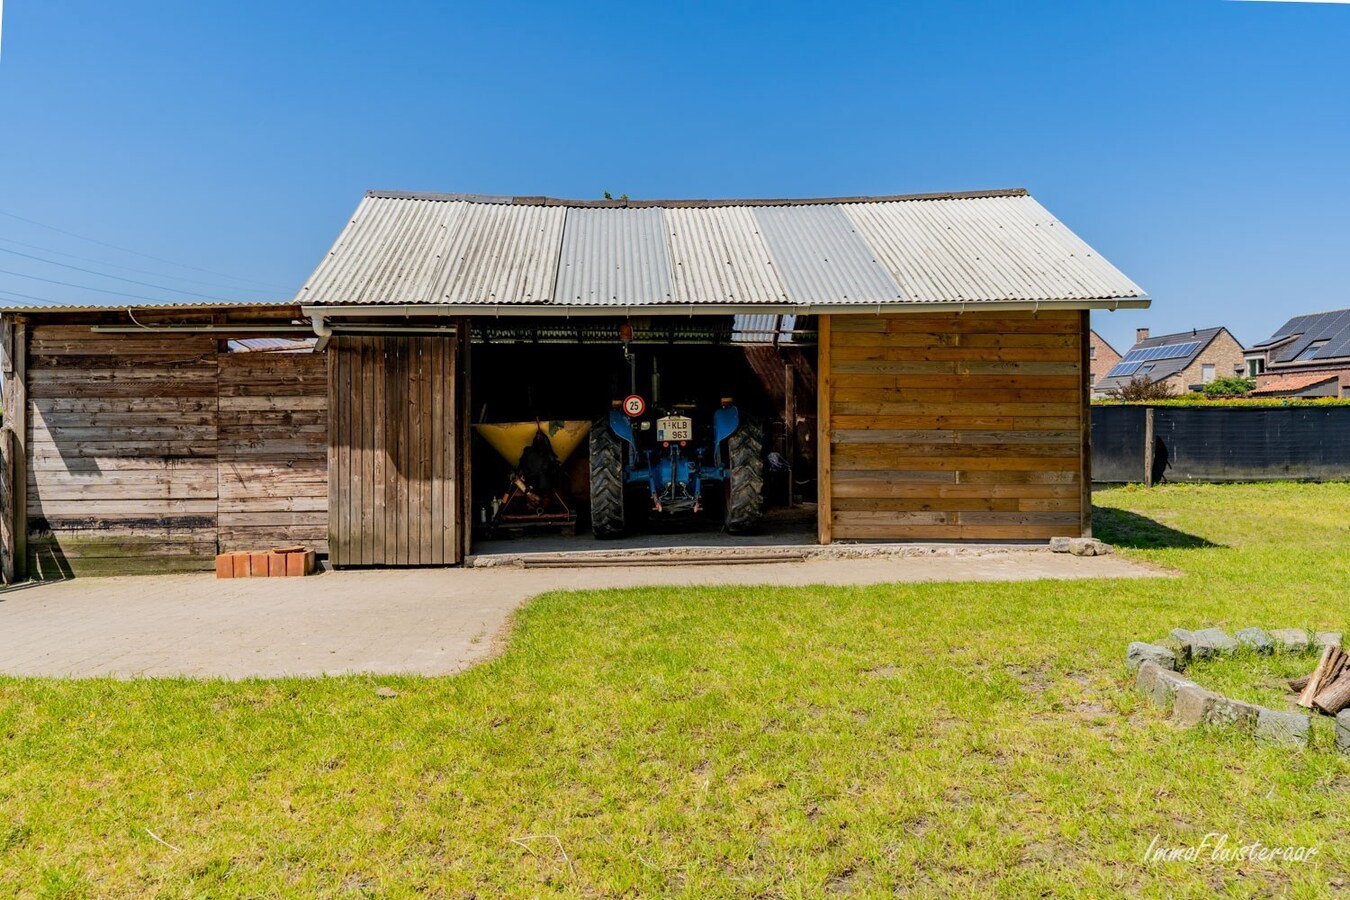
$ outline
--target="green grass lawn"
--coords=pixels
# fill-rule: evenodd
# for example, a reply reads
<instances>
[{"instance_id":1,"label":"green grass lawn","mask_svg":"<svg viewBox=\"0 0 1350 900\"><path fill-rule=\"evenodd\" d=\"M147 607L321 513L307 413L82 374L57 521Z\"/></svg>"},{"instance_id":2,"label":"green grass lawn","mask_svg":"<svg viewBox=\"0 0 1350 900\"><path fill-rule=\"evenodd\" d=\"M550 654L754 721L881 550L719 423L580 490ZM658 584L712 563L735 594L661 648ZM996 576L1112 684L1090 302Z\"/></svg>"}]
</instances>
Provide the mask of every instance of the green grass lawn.
<instances>
[{"instance_id":1,"label":"green grass lawn","mask_svg":"<svg viewBox=\"0 0 1350 900\"><path fill-rule=\"evenodd\" d=\"M543 595L521 612L503 657L453 678L346 678L245 682L0 680L0 893L20 895L689 896L1236 895L1316 896L1350 885L1350 758L1333 753L1324 728L1314 749L1294 754L1220 731L1178 729L1134 694L1122 657L1128 641L1162 637L1173 627L1305 626L1350 631L1350 486L1342 485L1178 486L1097 493L1097 533L1134 557L1184 572L1176 579L822 588L653 589ZM1209 832L1228 833L1231 844L1322 845L1310 862L1142 862L1148 844L1193 845ZM376 697L377 685L396 689L396 699Z\"/></svg>"}]
</instances>

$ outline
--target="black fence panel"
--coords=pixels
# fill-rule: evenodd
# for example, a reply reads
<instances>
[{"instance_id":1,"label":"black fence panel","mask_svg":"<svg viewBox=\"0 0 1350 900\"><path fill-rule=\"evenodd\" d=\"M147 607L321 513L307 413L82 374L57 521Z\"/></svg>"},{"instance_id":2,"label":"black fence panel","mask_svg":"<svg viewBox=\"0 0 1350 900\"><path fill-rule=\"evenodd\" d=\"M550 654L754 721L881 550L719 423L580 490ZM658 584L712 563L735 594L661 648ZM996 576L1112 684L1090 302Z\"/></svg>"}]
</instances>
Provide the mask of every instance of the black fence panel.
<instances>
[{"instance_id":1,"label":"black fence panel","mask_svg":"<svg viewBox=\"0 0 1350 900\"><path fill-rule=\"evenodd\" d=\"M1287 480L1350 480L1350 407L1191 408L1187 407L1153 407L1154 437L1154 481L1203 482ZM1093 409L1093 480L1100 482L1143 481L1147 408L1143 407L1097 407Z\"/></svg>"},{"instance_id":2,"label":"black fence panel","mask_svg":"<svg viewBox=\"0 0 1350 900\"><path fill-rule=\"evenodd\" d=\"M1144 464L1143 445L1145 429L1145 408L1136 406L1092 407L1091 435L1092 445L1092 481L1110 483L1142 482L1144 478Z\"/></svg>"}]
</instances>

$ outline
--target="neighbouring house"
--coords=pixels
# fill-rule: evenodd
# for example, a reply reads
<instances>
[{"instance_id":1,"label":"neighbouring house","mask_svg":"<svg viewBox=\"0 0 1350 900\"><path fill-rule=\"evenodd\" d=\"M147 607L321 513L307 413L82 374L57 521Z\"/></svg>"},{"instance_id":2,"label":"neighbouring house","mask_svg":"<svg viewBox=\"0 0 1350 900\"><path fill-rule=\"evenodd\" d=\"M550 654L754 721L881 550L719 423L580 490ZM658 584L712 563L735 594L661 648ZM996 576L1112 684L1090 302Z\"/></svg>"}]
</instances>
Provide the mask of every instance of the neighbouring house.
<instances>
[{"instance_id":1,"label":"neighbouring house","mask_svg":"<svg viewBox=\"0 0 1350 900\"><path fill-rule=\"evenodd\" d=\"M1094 385L1101 381L1112 368L1121 361L1121 356L1111 345L1093 329L1089 336L1089 357L1092 382Z\"/></svg>"},{"instance_id":2,"label":"neighbouring house","mask_svg":"<svg viewBox=\"0 0 1350 900\"><path fill-rule=\"evenodd\" d=\"M1165 383L1177 394L1198 391L1214 379L1242 374L1244 367L1243 347L1225 327L1212 327L1173 334L1152 336L1147 328L1137 329L1136 342L1114 367L1094 386L1093 395L1102 396L1136 378Z\"/></svg>"},{"instance_id":3,"label":"neighbouring house","mask_svg":"<svg viewBox=\"0 0 1350 900\"><path fill-rule=\"evenodd\" d=\"M210 569L216 552L296 545L326 553L335 567L453 565L505 545L528 549L531 537L503 541L482 530L514 478L510 456L490 436L532 427L571 439L554 490L576 504L582 534L548 538L579 550L596 546L584 528L590 500L585 430L639 403L674 409L688 397L729 398L762 425L765 488L766 530L797 522L790 540L1036 540L1091 533L1089 310L1148 307L1147 295L1021 189L986 192L804 200L576 201L537 197L369 192L296 296L270 304L224 305L212 302L6 303L0 309L0 368L6 373L0 474L5 572L41 576Z\"/></svg>"},{"instance_id":4,"label":"neighbouring house","mask_svg":"<svg viewBox=\"0 0 1350 900\"><path fill-rule=\"evenodd\" d=\"M1245 354L1246 374L1257 379L1253 396L1282 397L1344 397L1350 382L1350 309L1296 316L1284 324L1273 336L1248 348Z\"/></svg>"}]
</instances>

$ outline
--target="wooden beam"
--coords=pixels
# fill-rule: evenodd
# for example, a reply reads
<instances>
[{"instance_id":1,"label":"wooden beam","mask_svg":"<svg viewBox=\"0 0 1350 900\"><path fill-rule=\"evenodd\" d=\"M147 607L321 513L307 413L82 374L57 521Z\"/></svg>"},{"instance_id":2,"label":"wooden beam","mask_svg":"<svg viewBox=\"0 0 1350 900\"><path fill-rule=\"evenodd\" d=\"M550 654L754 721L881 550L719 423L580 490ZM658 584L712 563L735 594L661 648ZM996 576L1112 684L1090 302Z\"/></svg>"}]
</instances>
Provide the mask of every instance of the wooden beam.
<instances>
[{"instance_id":1,"label":"wooden beam","mask_svg":"<svg viewBox=\"0 0 1350 900\"><path fill-rule=\"evenodd\" d=\"M817 375L818 393L818 442L817 446L818 476L817 493L818 541L821 545L831 543L833 535L831 493L832 489L831 428L831 405L830 400L832 373L831 352L831 316L821 314L818 318L818 371Z\"/></svg>"},{"instance_id":2,"label":"wooden beam","mask_svg":"<svg viewBox=\"0 0 1350 900\"><path fill-rule=\"evenodd\" d=\"M1143 447L1144 473L1143 482L1146 487L1152 487L1154 483L1153 471L1155 459L1155 416L1153 406L1145 407L1144 449Z\"/></svg>"},{"instance_id":3,"label":"wooden beam","mask_svg":"<svg viewBox=\"0 0 1350 900\"><path fill-rule=\"evenodd\" d=\"M1080 535L1084 537L1092 537L1091 427L1091 401L1090 314L1087 309L1079 312L1080 324L1079 358L1080 398L1080 484L1081 488Z\"/></svg>"}]
</instances>

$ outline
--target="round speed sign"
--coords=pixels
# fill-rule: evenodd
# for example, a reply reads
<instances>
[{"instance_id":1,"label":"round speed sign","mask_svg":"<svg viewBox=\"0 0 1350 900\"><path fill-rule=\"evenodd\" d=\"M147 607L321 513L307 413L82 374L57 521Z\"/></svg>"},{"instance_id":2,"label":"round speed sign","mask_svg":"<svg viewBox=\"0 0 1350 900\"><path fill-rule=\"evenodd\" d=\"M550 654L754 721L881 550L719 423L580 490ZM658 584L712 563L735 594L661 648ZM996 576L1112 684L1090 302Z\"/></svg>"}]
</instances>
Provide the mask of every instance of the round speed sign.
<instances>
[{"instance_id":1,"label":"round speed sign","mask_svg":"<svg viewBox=\"0 0 1350 900\"><path fill-rule=\"evenodd\" d=\"M637 417L642 415L645 411L646 407L645 402L641 396L634 394L628 396L623 402L622 406L625 413L631 417Z\"/></svg>"}]
</instances>

